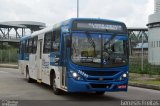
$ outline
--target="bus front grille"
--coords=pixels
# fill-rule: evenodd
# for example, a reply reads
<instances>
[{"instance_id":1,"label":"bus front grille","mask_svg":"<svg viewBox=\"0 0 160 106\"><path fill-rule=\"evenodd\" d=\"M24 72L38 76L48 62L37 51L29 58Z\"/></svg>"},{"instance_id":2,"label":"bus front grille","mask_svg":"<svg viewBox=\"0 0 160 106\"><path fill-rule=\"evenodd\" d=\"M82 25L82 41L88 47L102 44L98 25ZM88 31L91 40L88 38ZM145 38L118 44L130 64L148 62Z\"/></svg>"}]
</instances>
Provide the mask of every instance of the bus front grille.
<instances>
[{"instance_id":1,"label":"bus front grille","mask_svg":"<svg viewBox=\"0 0 160 106\"><path fill-rule=\"evenodd\" d=\"M87 78L87 80L98 81L114 81L114 79L112 78Z\"/></svg>"},{"instance_id":2,"label":"bus front grille","mask_svg":"<svg viewBox=\"0 0 160 106\"><path fill-rule=\"evenodd\" d=\"M120 72L118 71L93 71L83 70L83 72L90 76L113 76L118 73Z\"/></svg>"}]
</instances>

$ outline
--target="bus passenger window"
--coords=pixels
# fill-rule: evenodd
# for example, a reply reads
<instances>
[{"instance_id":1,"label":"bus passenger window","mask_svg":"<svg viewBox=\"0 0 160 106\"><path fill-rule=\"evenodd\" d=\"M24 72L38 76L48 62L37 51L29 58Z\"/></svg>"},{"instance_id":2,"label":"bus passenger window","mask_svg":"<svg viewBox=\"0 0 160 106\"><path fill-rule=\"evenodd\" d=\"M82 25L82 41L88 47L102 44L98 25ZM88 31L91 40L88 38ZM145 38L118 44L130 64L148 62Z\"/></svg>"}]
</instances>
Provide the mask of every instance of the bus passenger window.
<instances>
[{"instance_id":1,"label":"bus passenger window","mask_svg":"<svg viewBox=\"0 0 160 106\"><path fill-rule=\"evenodd\" d=\"M60 30L57 30L53 32L53 37L52 48L52 52L58 52L60 49Z\"/></svg>"},{"instance_id":2,"label":"bus passenger window","mask_svg":"<svg viewBox=\"0 0 160 106\"><path fill-rule=\"evenodd\" d=\"M28 50L29 52L28 48L29 50L28 44L28 40L26 40L25 45L25 53L29 53Z\"/></svg>"},{"instance_id":3,"label":"bus passenger window","mask_svg":"<svg viewBox=\"0 0 160 106\"><path fill-rule=\"evenodd\" d=\"M51 45L51 38L52 32L49 32L45 34L44 42L44 46L43 53L50 53Z\"/></svg>"},{"instance_id":4,"label":"bus passenger window","mask_svg":"<svg viewBox=\"0 0 160 106\"><path fill-rule=\"evenodd\" d=\"M32 53L32 45L33 39L30 39L29 42L29 53Z\"/></svg>"},{"instance_id":5,"label":"bus passenger window","mask_svg":"<svg viewBox=\"0 0 160 106\"><path fill-rule=\"evenodd\" d=\"M33 40L33 48L32 53L34 53L35 54L37 50L37 41L38 37L35 37Z\"/></svg>"}]
</instances>

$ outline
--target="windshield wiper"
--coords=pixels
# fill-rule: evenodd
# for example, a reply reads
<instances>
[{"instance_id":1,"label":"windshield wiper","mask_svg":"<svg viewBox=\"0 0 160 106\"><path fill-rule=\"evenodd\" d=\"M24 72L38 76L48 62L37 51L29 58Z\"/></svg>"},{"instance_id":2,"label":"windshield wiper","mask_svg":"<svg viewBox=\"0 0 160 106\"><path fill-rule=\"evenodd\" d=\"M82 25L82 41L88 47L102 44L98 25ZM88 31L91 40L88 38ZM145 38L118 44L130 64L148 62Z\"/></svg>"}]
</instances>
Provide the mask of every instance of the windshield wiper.
<instances>
[{"instance_id":1,"label":"windshield wiper","mask_svg":"<svg viewBox=\"0 0 160 106\"><path fill-rule=\"evenodd\" d=\"M108 51L106 52L110 55L111 54L113 50L112 51L113 47L112 49L113 44L110 48L110 46L109 44L109 48L105 49L107 48L104 48L104 51ZM108 41L104 43L103 47L105 47L105 44L106 45L110 43L116 36L116 34L114 34Z\"/></svg>"},{"instance_id":2,"label":"windshield wiper","mask_svg":"<svg viewBox=\"0 0 160 106\"><path fill-rule=\"evenodd\" d=\"M113 50L112 50L112 47L110 47L110 45L109 45L109 48L107 47L107 48L104 48L105 47L105 45L109 44L115 38L116 34L113 35L108 41L104 43L103 48L105 49L103 50L103 53L105 53L105 54L103 54L103 58L105 58L105 59L110 60L111 56ZM113 46L113 45L112 46Z\"/></svg>"},{"instance_id":3,"label":"windshield wiper","mask_svg":"<svg viewBox=\"0 0 160 106\"><path fill-rule=\"evenodd\" d=\"M94 50L94 56L96 55L96 51L95 48L95 46L96 48L95 43L91 36L88 32L86 32L87 38L89 42L92 46Z\"/></svg>"},{"instance_id":4,"label":"windshield wiper","mask_svg":"<svg viewBox=\"0 0 160 106\"><path fill-rule=\"evenodd\" d=\"M116 35L115 33L108 41L104 43L104 46L108 44L109 42L110 44L110 41L114 39Z\"/></svg>"}]
</instances>

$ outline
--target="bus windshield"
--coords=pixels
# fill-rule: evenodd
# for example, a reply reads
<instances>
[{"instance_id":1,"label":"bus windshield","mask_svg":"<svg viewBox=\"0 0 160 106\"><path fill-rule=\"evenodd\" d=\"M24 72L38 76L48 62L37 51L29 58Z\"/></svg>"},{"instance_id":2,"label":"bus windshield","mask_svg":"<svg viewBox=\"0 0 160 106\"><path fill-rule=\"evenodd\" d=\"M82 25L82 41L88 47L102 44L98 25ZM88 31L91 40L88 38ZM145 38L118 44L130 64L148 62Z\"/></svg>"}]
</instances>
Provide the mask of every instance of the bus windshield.
<instances>
[{"instance_id":1,"label":"bus windshield","mask_svg":"<svg viewBox=\"0 0 160 106\"><path fill-rule=\"evenodd\" d=\"M98 67L111 67L122 66L127 64L127 57L125 51L126 51L126 47L125 44L127 40L127 37L123 36L108 35L96 34L86 33L88 32L84 33L73 33L72 36L72 41L71 58L72 60L75 64L83 66Z\"/></svg>"}]
</instances>

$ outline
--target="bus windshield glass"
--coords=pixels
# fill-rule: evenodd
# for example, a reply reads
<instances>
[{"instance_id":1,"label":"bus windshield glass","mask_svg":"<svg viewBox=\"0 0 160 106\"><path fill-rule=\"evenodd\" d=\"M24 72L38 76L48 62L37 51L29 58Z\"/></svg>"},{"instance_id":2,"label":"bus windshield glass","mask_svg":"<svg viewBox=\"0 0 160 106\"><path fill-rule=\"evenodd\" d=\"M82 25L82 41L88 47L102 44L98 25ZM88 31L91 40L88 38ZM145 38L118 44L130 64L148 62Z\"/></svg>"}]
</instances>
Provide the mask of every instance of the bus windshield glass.
<instances>
[{"instance_id":1,"label":"bus windshield glass","mask_svg":"<svg viewBox=\"0 0 160 106\"><path fill-rule=\"evenodd\" d=\"M126 65L127 63L126 49L125 44L127 40L127 37L123 36L104 35L100 34L82 33L73 33L72 36L72 43L71 54L71 58L74 63L82 66L99 67L113 67Z\"/></svg>"}]
</instances>

